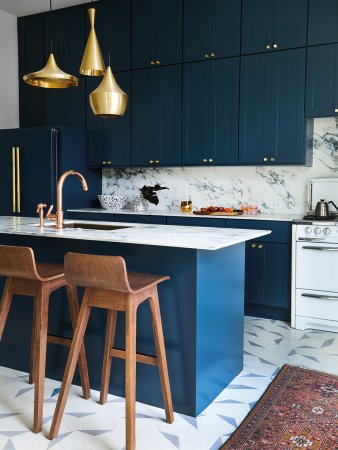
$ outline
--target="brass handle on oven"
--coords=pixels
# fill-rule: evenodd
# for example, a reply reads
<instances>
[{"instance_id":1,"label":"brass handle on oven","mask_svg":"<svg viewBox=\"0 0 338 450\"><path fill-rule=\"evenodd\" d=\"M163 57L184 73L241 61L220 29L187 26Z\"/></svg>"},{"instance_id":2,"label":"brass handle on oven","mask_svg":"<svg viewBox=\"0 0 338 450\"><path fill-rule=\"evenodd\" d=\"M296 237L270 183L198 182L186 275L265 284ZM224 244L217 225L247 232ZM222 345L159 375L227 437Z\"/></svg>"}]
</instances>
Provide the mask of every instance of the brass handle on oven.
<instances>
[{"instance_id":1,"label":"brass handle on oven","mask_svg":"<svg viewBox=\"0 0 338 450\"><path fill-rule=\"evenodd\" d=\"M21 211L21 195L20 182L21 184L20 175L20 148L18 147L16 147L16 185L17 205L17 211L15 212L20 213Z\"/></svg>"},{"instance_id":2,"label":"brass handle on oven","mask_svg":"<svg viewBox=\"0 0 338 450\"><path fill-rule=\"evenodd\" d=\"M15 151L15 147L12 147L12 211L13 213L17 212L16 209L16 170Z\"/></svg>"}]
</instances>

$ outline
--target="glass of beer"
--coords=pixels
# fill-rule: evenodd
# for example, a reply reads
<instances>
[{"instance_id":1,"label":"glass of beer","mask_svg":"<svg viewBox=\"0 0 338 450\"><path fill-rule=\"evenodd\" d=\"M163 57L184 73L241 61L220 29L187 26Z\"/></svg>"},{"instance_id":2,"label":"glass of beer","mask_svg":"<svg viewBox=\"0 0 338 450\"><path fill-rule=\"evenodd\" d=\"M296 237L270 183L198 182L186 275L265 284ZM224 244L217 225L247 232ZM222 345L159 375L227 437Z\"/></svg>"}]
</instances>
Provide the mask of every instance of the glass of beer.
<instances>
[{"instance_id":1,"label":"glass of beer","mask_svg":"<svg viewBox=\"0 0 338 450\"><path fill-rule=\"evenodd\" d=\"M184 213L191 213L192 211L192 201L190 195L184 195L181 201L181 211Z\"/></svg>"}]
</instances>

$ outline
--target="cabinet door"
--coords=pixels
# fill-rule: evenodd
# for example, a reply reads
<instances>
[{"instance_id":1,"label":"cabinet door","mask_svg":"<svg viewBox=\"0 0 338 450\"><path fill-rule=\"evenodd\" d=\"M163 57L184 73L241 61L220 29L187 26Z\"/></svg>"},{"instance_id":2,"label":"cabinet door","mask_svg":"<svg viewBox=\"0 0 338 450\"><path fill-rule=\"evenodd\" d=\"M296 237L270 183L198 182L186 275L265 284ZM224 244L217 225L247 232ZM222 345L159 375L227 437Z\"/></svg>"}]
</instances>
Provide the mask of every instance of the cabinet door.
<instances>
[{"instance_id":1,"label":"cabinet door","mask_svg":"<svg viewBox=\"0 0 338 450\"><path fill-rule=\"evenodd\" d=\"M184 61L188 62L214 58L239 55L240 51L240 3L236 0L186 0L184 3Z\"/></svg>"},{"instance_id":2,"label":"cabinet door","mask_svg":"<svg viewBox=\"0 0 338 450\"><path fill-rule=\"evenodd\" d=\"M19 129L19 136L20 160L20 186L21 208L21 215L34 217L36 214L36 205L41 202L45 203L48 205L53 203L55 199L55 188L57 179L56 168L56 150L51 144L52 140L51 135L54 130L46 128L33 128L29 129Z\"/></svg>"},{"instance_id":3,"label":"cabinet door","mask_svg":"<svg viewBox=\"0 0 338 450\"><path fill-rule=\"evenodd\" d=\"M310 117L333 116L338 112L338 96L337 87L338 75L337 77L338 63L337 59L338 53L338 44L331 44L321 46L308 48L307 69L306 92L306 116Z\"/></svg>"},{"instance_id":4,"label":"cabinet door","mask_svg":"<svg viewBox=\"0 0 338 450\"><path fill-rule=\"evenodd\" d=\"M108 55L110 52L111 60L111 66L114 73L121 71L126 71L131 69L131 0L112 0L108 2L97 2L94 6L96 10L95 25L95 29L98 39L104 60L108 65ZM86 11L86 34L88 37L90 27L88 15Z\"/></svg>"},{"instance_id":5,"label":"cabinet door","mask_svg":"<svg viewBox=\"0 0 338 450\"><path fill-rule=\"evenodd\" d=\"M259 245L255 242L246 242L245 267L245 303L258 304L262 295L263 286L262 285L262 278L259 274L258 258L257 245Z\"/></svg>"},{"instance_id":6,"label":"cabinet door","mask_svg":"<svg viewBox=\"0 0 338 450\"><path fill-rule=\"evenodd\" d=\"M273 1L269 0L243 0L242 5L242 54L257 53L262 52L271 51L273 35Z\"/></svg>"},{"instance_id":7,"label":"cabinet door","mask_svg":"<svg viewBox=\"0 0 338 450\"><path fill-rule=\"evenodd\" d=\"M132 89L133 94L132 105L132 164L137 166L148 165L179 165L181 161L181 135L180 131L181 117L181 65L153 69L146 69L133 72Z\"/></svg>"},{"instance_id":8,"label":"cabinet door","mask_svg":"<svg viewBox=\"0 0 338 450\"><path fill-rule=\"evenodd\" d=\"M280 52L277 52L271 55L272 67L271 123L270 143L268 152L270 156L274 155L276 164L299 164L304 163L305 155L305 129L304 108L305 86L305 49L297 49Z\"/></svg>"},{"instance_id":9,"label":"cabinet door","mask_svg":"<svg viewBox=\"0 0 338 450\"><path fill-rule=\"evenodd\" d=\"M183 164L201 165L206 164L228 164L237 162L238 158L238 108L239 86L239 58L229 58L206 62L193 63L184 65L183 74L183 145L182 160Z\"/></svg>"},{"instance_id":10,"label":"cabinet door","mask_svg":"<svg viewBox=\"0 0 338 450\"><path fill-rule=\"evenodd\" d=\"M159 65L163 65L179 63L182 61L182 0L133 0L132 7L132 64L133 68L142 68Z\"/></svg>"},{"instance_id":11,"label":"cabinet door","mask_svg":"<svg viewBox=\"0 0 338 450\"><path fill-rule=\"evenodd\" d=\"M78 76L86 41L85 24L85 14L88 12L83 8L68 8L60 10L56 10L45 14L45 60L49 57L52 40L52 48L58 67L67 73Z\"/></svg>"},{"instance_id":12,"label":"cabinet door","mask_svg":"<svg viewBox=\"0 0 338 450\"><path fill-rule=\"evenodd\" d=\"M312 45L329 43L338 42L338 0L310 0L309 3L308 37L308 45Z\"/></svg>"},{"instance_id":13,"label":"cabinet door","mask_svg":"<svg viewBox=\"0 0 338 450\"><path fill-rule=\"evenodd\" d=\"M290 308L291 298L290 291L291 281L291 252L290 245L269 243L270 244L259 244L263 246L257 250L259 256L258 265L259 276L262 280L262 287L261 296L257 300L257 304L282 308Z\"/></svg>"},{"instance_id":14,"label":"cabinet door","mask_svg":"<svg viewBox=\"0 0 338 450\"><path fill-rule=\"evenodd\" d=\"M20 127L41 126L45 125L45 90L33 87L24 83L23 78L25 74L31 73L42 69L46 63L45 59L44 44L44 31L43 14L28 16L18 18L18 38L19 60L19 81L20 115Z\"/></svg>"},{"instance_id":15,"label":"cabinet door","mask_svg":"<svg viewBox=\"0 0 338 450\"><path fill-rule=\"evenodd\" d=\"M243 164L263 164L267 158L274 156L270 154L269 144L270 142L270 122L271 68L271 55L260 54L242 57L241 72L240 122L239 145L239 162Z\"/></svg>"},{"instance_id":16,"label":"cabinet door","mask_svg":"<svg viewBox=\"0 0 338 450\"><path fill-rule=\"evenodd\" d=\"M92 111L89 102L89 95L97 86L100 82L102 78L91 77L86 80L86 129L87 133L86 146L87 165L90 167L109 167L129 166L131 163L131 78L131 72L120 72L115 74L116 80L119 85L129 96L127 109L125 113L121 118L111 119L105 119L95 116Z\"/></svg>"},{"instance_id":17,"label":"cabinet door","mask_svg":"<svg viewBox=\"0 0 338 450\"><path fill-rule=\"evenodd\" d=\"M273 35L272 48L275 50L280 50L299 47L303 47L306 45L307 27L307 16L308 0L274 0L273 25Z\"/></svg>"},{"instance_id":18,"label":"cabinet door","mask_svg":"<svg viewBox=\"0 0 338 450\"><path fill-rule=\"evenodd\" d=\"M15 148L18 144L18 134L17 130L0 130L0 215L11 215L15 214L14 201L15 186L13 186L13 152L15 152Z\"/></svg>"}]
</instances>

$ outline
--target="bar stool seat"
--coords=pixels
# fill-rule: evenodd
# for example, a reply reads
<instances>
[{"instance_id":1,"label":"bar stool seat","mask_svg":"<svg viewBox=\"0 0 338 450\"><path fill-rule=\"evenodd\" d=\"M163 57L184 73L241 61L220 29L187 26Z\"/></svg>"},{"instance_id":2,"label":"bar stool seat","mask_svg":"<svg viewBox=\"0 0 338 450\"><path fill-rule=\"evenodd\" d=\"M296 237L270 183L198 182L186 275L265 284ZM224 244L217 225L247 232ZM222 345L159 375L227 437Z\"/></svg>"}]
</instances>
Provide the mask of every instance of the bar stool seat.
<instances>
[{"instance_id":1,"label":"bar stool seat","mask_svg":"<svg viewBox=\"0 0 338 450\"><path fill-rule=\"evenodd\" d=\"M74 373L76 363L83 340L90 313L92 307L103 308L107 310L107 319L100 399L100 403L104 404L107 400L111 367L112 357L122 358L126 360L125 381L126 409L126 450L135 450L136 362L158 366L167 422L172 423L174 419L164 341L158 297L157 285L170 278L166 276L138 273L127 273L125 261L122 257L112 256L89 255L73 253L66 253L65 258L65 278L70 285L86 287L81 307L79 317L67 363L49 435L49 440L57 437ZM149 301L156 351L156 356L143 355L136 352L136 334L137 308L145 300ZM124 351L113 347L115 334L117 313L121 311L125 312L126 328L126 346Z\"/></svg>"},{"instance_id":2,"label":"bar stool seat","mask_svg":"<svg viewBox=\"0 0 338 450\"><path fill-rule=\"evenodd\" d=\"M36 262L33 251L30 247L10 246L0 245L0 276L5 276L6 280L0 304L0 341L3 334L11 304L13 295L29 296L34 298L32 333L31 346L29 383L35 383L34 400L34 421L33 430L36 434L42 430L43 404L47 342L70 347L72 339L47 334L48 324L48 306L50 294L61 287L66 287L71 319L73 330L75 329L79 311L76 286L69 286L65 279L63 264L44 263ZM89 399L90 391L88 371L84 346L82 344L78 360L79 369L84 398Z\"/></svg>"}]
</instances>

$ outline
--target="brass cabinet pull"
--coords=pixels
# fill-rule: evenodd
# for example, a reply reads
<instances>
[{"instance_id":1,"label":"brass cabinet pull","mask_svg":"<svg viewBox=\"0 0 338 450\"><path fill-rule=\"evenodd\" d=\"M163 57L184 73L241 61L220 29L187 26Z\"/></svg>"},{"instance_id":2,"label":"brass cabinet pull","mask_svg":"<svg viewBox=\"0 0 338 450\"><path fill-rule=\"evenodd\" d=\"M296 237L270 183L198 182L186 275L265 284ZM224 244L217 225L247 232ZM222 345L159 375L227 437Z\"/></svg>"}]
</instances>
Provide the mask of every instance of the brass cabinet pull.
<instances>
[{"instance_id":1,"label":"brass cabinet pull","mask_svg":"<svg viewBox=\"0 0 338 450\"><path fill-rule=\"evenodd\" d=\"M269 44L267 44L265 48L269 50L271 49L271 45Z\"/></svg>"},{"instance_id":2,"label":"brass cabinet pull","mask_svg":"<svg viewBox=\"0 0 338 450\"><path fill-rule=\"evenodd\" d=\"M149 162L150 164L154 164L155 161L154 160L150 160Z\"/></svg>"},{"instance_id":3,"label":"brass cabinet pull","mask_svg":"<svg viewBox=\"0 0 338 450\"><path fill-rule=\"evenodd\" d=\"M108 163L105 161L103 161L102 164L105 165Z\"/></svg>"},{"instance_id":4,"label":"brass cabinet pull","mask_svg":"<svg viewBox=\"0 0 338 450\"><path fill-rule=\"evenodd\" d=\"M155 65L155 61L151 61L150 63L151 65Z\"/></svg>"},{"instance_id":5,"label":"brass cabinet pull","mask_svg":"<svg viewBox=\"0 0 338 450\"><path fill-rule=\"evenodd\" d=\"M156 60L155 62L158 66L159 65L161 64L160 60Z\"/></svg>"},{"instance_id":6,"label":"brass cabinet pull","mask_svg":"<svg viewBox=\"0 0 338 450\"><path fill-rule=\"evenodd\" d=\"M263 159L264 162L267 162L268 160L267 156L266 158L265 156Z\"/></svg>"},{"instance_id":7,"label":"brass cabinet pull","mask_svg":"<svg viewBox=\"0 0 338 450\"><path fill-rule=\"evenodd\" d=\"M209 58L210 57L208 53L205 53L204 56L205 58Z\"/></svg>"},{"instance_id":8,"label":"brass cabinet pull","mask_svg":"<svg viewBox=\"0 0 338 450\"><path fill-rule=\"evenodd\" d=\"M333 111L336 113L338 113L338 108L337 108Z\"/></svg>"},{"instance_id":9,"label":"brass cabinet pull","mask_svg":"<svg viewBox=\"0 0 338 450\"><path fill-rule=\"evenodd\" d=\"M216 55L213 51L210 56L212 57L216 57Z\"/></svg>"},{"instance_id":10,"label":"brass cabinet pull","mask_svg":"<svg viewBox=\"0 0 338 450\"><path fill-rule=\"evenodd\" d=\"M20 148L18 147L16 147L16 184L17 204L17 211L15 212L20 213L21 211L21 200L20 181L21 183L20 176Z\"/></svg>"},{"instance_id":11,"label":"brass cabinet pull","mask_svg":"<svg viewBox=\"0 0 338 450\"><path fill-rule=\"evenodd\" d=\"M161 162L159 160L155 160L155 163L158 164Z\"/></svg>"},{"instance_id":12,"label":"brass cabinet pull","mask_svg":"<svg viewBox=\"0 0 338 450\"><path fill-rule=\"evenodd\" d=\"M107 161L107 164L110 165L113 163L111 161Z\"/></svg>"},{"instance_id":13,"label":"brass cabinet pull","mask_svg":"<svg viewBox=\"0 0 338 450\"><path fill-rule=\"evenodd\" d=\"M209 163L213 163L215 161L213 159L209 159L208 161Z\"/></svg>"},{"instance_id":14,"label":"brass cabinet pull","mask_svg":"<svg viewBox=\"0 0 338 450\"><path fill-rule=\"evenodd\" d=\"M275 43L274 45L273 43L273 48L277 49L278 47L279 46Z\"/></svg>"},{"instance_id":15,"label":"brass cabinet pull","mask_svg":"<svg viewBox=\"0 0 338 450\"><path fill-rule=\"evenodd\" d=\"M253 248L253 249L257 247L257 244L251 244L251 248Z\"/></svg>"},{"instance_id":16,"label":"brass cabinet pull","mask_svg":"<svg viewBox=\"0 0 338 450\"><path fill-rule=\"evenodd\" d=\"M208 160L204 158L203 161L203 163L207 163L208 161Z\"/></svg>"},{"instance_id":17,"label":"brass cabinet pull","mask_svg":"<svg viewBox=\"0 0 338 450\"><path fill-rule=\"evenodd\" d=\"M15 213L16 211L16 171L15 152L15 147L12 147L12 212Z\"/></svg>"},{"instance_id":18,"label":"brass cabinet pull","mask_svg":"<svg viewBox=\"0 0 338 450\"><path fill-rule=\"evenodd\" d=\"M258 246L258 249L262 249L263 247L262 243L261 245L260 243Z\"/></svg>"},{"instance_id":19,"label":"brass cabinet pull","mask_svg":"<svg viewBox=\"0 0 338 450\"><path fill-rule=\"evenodd\" d=\"M275 160L274 156L273 158L272 156L270 159L270 162L274 162Z\"/></svg>"}]
</instances>

